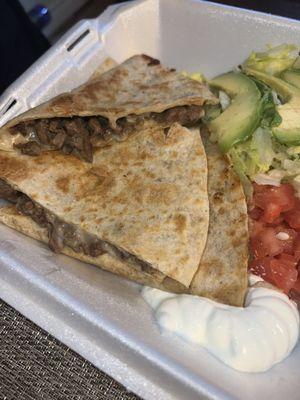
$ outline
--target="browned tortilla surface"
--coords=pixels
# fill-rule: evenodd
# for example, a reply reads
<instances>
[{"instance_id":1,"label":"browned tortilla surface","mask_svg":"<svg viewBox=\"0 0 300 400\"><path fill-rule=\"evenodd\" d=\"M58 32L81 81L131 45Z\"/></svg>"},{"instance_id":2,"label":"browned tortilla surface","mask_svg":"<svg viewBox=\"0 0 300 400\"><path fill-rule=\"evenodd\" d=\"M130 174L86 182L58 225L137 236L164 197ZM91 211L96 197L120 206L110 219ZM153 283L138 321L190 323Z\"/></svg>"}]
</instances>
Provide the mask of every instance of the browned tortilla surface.
<instances>
[{"instance_id":1,"label":"browned tortilla surface","mask_svg":"<svg viewBox=\"0 0 300 400\"><path fill-rule=\"evenodd\" d=\"M208 227L207 166L205 153L198 130L188 130L175 123L167 133L160 129L139 132L124 142L116 143L97 151L94 156L94 164L88 164L72 156L67 157L55 151L44 153L36 157L30 157L9 152L0 152L0 177L12 186L61 219L116 247L129 253L144 261L161 273L161 277L168 277L188 288L196 271L205 245Z\"/></svg>"},{"instance_id":2,"label":"browned tortilla surface","mask_svg":"<svg viewBox=\"0 0 300 400\"><path fill-rule=\"evenodd\" d=\"M201 260L198 270L192 282L190 289L192 294L211 298L220 302L242 307L247 287L248 245L248 222L246 201L241 183L235 173L219 150L217 145L204 138L204 142L208 163L208 193L210 209L209 220L209 227L206 245Z\"/></svg>"},{"instance_id":3,"label":"browned tortilla surface","mask_svg":"<svg viewBox=\"0 0 300 400\"><path fill-rule=\"evenodd\" d=\"M14 118L0 130L0 135L6 135L7 139L1 141L1 149L6 150L13 149L9 139L11 136L8 128L16 125L21 122L38 119L49 118L81 116L101 116L108 119L111 127L116 127L116 121L120 118L130 115L138 115L150 112L160 113L172 107L193 105L201 106L205 103L216 103L217 101L206 85L184 76L180 73L161 65L159 61L145 55L136 55L101 75L97 73L89 82L70 92L62 94ZM113 65L109 61L108 66Z\"/></svg>"},{"instance_id":4,"label":"browned tortilla surface","mask_svg":"<svg viewBox=\"0 0 300 400\"><path fill-rule=\"evenodd\" d=\"M190 289L192 294L208 297L217 301L237 306L242 306L247 286L248 236L248 231L245 198L239 181L234 173L215 145L205 140L205 145L208 161L209 170L208 175L208 193L210 204L210 220L207 241L199 267L193 279ZM167 277L158 271L154 275L153 270L150 275L145 271L141 271L136 265L130 264L126 260L121 261L107 253L96 258L77 253L65 246L63 253L86 262L98 265L104 269L143 284L180 293L188 290L177 281ZM46 230L40 227L28 217L18 214L14 206L0 208L0 221L13 228L27 235L45 242L48 240Z\"/></svg>"},{"instance_id":5,"label":"browned tortilla surface","mask_svg":"<svg viewBox=\"0 0 300 400\"><path fill-rule=\"evenodd\" d=\"M178 293L186 293L188 289L177 281L167 277L158 271L149 273L147 271L143 271L135 264L127 261L122 261L115 257L107 253L94 257L89 256L82 253L77 253L68 247L64 247L62 251L63 254L87 263L98 266L105 270L141 284L155 287L164 290L169 290ZM47 230L36 223L29 217L19 214L14 205L10 205L0 207L0 222L28 236L44 243L48 242Z\"/></svg>"}]
</instances>

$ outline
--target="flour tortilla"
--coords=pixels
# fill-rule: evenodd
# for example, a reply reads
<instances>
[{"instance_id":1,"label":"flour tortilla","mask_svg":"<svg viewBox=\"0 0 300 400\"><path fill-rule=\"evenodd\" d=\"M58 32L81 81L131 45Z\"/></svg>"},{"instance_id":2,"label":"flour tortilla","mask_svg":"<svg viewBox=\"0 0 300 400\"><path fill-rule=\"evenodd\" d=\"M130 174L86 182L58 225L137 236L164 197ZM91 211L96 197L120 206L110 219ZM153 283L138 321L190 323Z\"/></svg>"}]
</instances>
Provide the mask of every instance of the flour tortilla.
<instances>
[{"instance_id":1,"label":"flour tortilla","mask_svg":"<svg viewBox=\"0 0 300 400\"><path fill-rule=\"evenodd\" d=\"M111 59L113 58L108 57L99 65L93 73L85 84L88 84L99 80L104 73L110 70L118 65L115 60ZM81 86L77 89L80 90Z\"/></svg>"},{"instance_id":2,"label":"flour tortilla","mask_svg":"<svg viewBox=\"0 0 300 400\"><path fill-rule=\"evenodd\" d=\"M68 256L93 265L98 266L102 269L143 285L151 286L163 290L170 291L176 293L187 293L188 289L177 281L164 275L158 271L150 274L138 268L136 264L130 263L127 261L122 261L108 253L95 257L88 256L84 254L75 252L70 247L64 247L62 253ZM17 231L23 233L23 234L46 244L48 243L47 229L41 227L29 217L19 214L14 205L8 205L0 207L0 222Z\"/></svg>"},{"instance_id":3,"label":"flour tortilla","mask_svg":"<svg viewBox=\"0 0 300 400\"><path fill-rule=\"evenodd\" d=\"M65 247L63 253L86 262L97 265L104 269L139 283L178 293L183 293L188 291L193 294L210 298L217 301L235 306L242 306L247 287L248 241L247 211L245 199L241 185L237 177L225 159L220 153L216 145L211 144L205 136L204 141L208 162L208 193L210 205L210 220L207 240L201 261L190 286L189 290L177 281L157 271L155 275L148 275L126 261L121 261L108 254L95 258L75 253L72 249ZM18 214L14 206L0 208L0 221L5 224L25 234L43 242L47 243L48 239L46 230L40 227L29 218Z\"/></svg>"},{"instance_id":4,"label":"flour tortilla","mask_svg":"<svg viewBox=\"0 0 300 400\"><path fill-rule=\"evenodd\" d=\"M71 155L67 157L55 151L48 152L36 157L29 157L11 152L0 152L0 178L27 196L59 218L108 243L135 256L148 264L155 270L153 279L160 285L167 277L188 289L197 269L205 246L208 228L209 209L207 193L207 166L205 153L198 130L188 130L175 123L167 133L161 128L138 132L127 140L99 150L94 154L94 164L89 164L81 161ZM76 257L100 266L104 257L100 260L94 258L89 261L77 254ZM130 278L131 271L127 268L124 274ZM36 236L27 228L29 236ZM4 217L3 222L13 226ZM22 222L15 228L21 230ZM75 255L67 249L68 254ZM107 269L114 270L111 265Z\"/></svg>"},{"instance_id":5,"label":"flour tortilla","mask_svg":"<svg viewBox=\"0 0 300 400\"><path fill-rule=\"evenodd\" d=\"M89 82L70 92L62 94L18 116L10 121L0 129L0 149L8 151L13 149L14 136L8 130L22 122L43 119L80 116L80 117L97 116L107 118L111 127L116 128L118 119L129 116L147 113L160 113L168 109L178 106L202 106L206 103L217 103L217 100L205 84L200 83L161 65L159 61L145 55L137 55L130 58L121 64L102 74L100 69ZM149 120L150 125L160 125L160 123ZM104 66L103 71L113 64L109 61L108 67Z\"/></svg>"},{"instance_id":6,"label":"flour tortilla","mask_svg":"<svg viewBox=\"0 0 300 400\"><path fill-rule=\"evenodd\" d=\"M210 298L217 301L236 306L242 306L244 301L247 288L248 246L248 221L246 200L241 183L235 173L219 150L217 145L210 142L207 137L203 135L204 144L208 162L208 193L210 209L209 227L206 245L198 270L189 289L192 294Z\"/></svg>"}]
</instances>

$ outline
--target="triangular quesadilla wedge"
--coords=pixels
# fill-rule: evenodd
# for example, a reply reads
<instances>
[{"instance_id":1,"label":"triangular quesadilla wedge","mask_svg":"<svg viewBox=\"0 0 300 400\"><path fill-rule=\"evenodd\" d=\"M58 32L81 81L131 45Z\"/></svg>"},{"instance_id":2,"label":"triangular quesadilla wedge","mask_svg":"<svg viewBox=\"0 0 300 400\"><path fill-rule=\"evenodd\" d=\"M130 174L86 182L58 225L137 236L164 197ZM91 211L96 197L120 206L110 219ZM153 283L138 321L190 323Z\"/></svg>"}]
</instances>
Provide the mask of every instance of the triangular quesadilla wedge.
<instances>
[{"instance_id":1,"label":"triangular quesadilla wedge","mask_svg":"<svg viewBox=\"0 0 300 400\"><path fill-rule=\"evenodd\" d=\"M87 84L98 81L104 73L112 69L113 68L117 67L117 62L112 59L113 58L108 57L99 65L90 77L85 84ZM81 86L76 89L78 90L82 89L81 88Z\"/></svg>"},{"instance_id":2,"label":"triangular quesadilla wedge","mask_svg":"<svg viewBox=\"0 0 300 400\"><path fill-rule=\"evenodd\" d=\"M209 142L205 135L204 140L208 163L208 193L210 205L210 220L207 241L200 263L189 290L193 294L210 298L223 303L242 307L247 287L248 241L247 209L242 187L236 175L218 149L216 145ZM84 254L74 252L71 248L66 246L62 249L63 253L86 262L97 265L104 269L143 284L178 293L187 292L187 288L175 280L164 276L159 271L148 274L128 260L120 260L113 255L106 253L95 258ZM30 218L20 214L13 205L0 208L0 221L5 224L27 235L44 242L48 242L47 230L37 224Z\"/></svg>"},{"instance_id":3,"label":"triangular quesadilla wedge","mask_svg":"<svg viewBox=\"0 0 300 400\"><path fill-rule=\"evenodd\" d=\"M141 275L149 276L159 284L168 278L184 288L188 288L197 269L205 246L208 228L209 209L207 193L207 162L199 131L185 128L175 123L167 132L161 128L138 132L123 142L116 143L96 151L93 164L86 163L71 155L67 157L56 151L50 151L36 157L29 157L11 152L0 152L0 197L14 203L21 214L29 216L42 227L48 231L49 245L53 250L59 252L67 247L76 252L78 258L85 256L93 257L98 265L97 257L105 254L134 265Z\"/></svg>"},{"instance_id":4,"label":"triangular quesadilla wedge","mask_svg":"<svg viewBox=\"0 0 300 400\"><path fill-rule=\"evenodd\" d=\"M17 148L23 153L29 155L38 155L41 151L52 150L59 150L65 154L72 154L79 158L91 162L93 158L93 148L103 147L113 140L121 141L138 129L146 129L149 125L167 128L176 122L189 126L197 122L204 114L203 106L207 103L216 103L217 101L206 85L191 79L173 70L162 66L159 61L145 55L138 55L133 57L86 84L72 91L58 96L20 115L9 122L0 130L0 149L8 151Z\"/></svg>"},{"instance_id":5,"label":"triangular quesadilla wedge","mask_svg":"<svg viewBox=\"0 0 300 400\"><path fill-rule=\"evenodd\" d=\"M93 257L79 252L75 252L72 248L65 246L61 251L61 253L84 262L94 265L99 266L100 268L138 283L149 286L155 287L162 290L170 291L176 293L187 293L188 291L187 287L175 280L166 276L160 272L153 269L152 271L143 270L134 262L130 262L130 260L121 260L112 254L106 253ZM21 233L39 241L47 244L49 240L47 229L39 225L29 217L19 213L15 205L6 205L0 207L0 222Z\"/></svg>"},{"instance_id":6,"label":"triangular quesadilla wedge","mask_svg":"<svg viewBox=\"0 0 300 400\"><path fill-rule=\"evenodd\" d=\"M246 200L241 182L225 158L220 152L217 145L210 142L204 133L203 138L208 164L208 186L209 210L209 227L206 245L201 260L199 267L190 287L190 293L197 295L207 297L220 302L236 306L242 306L244 301L247 288L248 248L248 220Z\"/></svg>"}]
</instances>

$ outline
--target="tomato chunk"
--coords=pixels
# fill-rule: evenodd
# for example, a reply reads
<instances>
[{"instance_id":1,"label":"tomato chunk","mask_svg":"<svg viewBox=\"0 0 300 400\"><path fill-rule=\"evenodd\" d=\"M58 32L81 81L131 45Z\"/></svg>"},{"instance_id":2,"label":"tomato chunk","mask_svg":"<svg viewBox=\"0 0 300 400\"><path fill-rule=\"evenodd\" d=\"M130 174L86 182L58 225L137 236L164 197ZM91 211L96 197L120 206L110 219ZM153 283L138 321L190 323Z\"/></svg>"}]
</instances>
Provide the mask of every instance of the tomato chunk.
<instances>
[{"instance_id":1,"label":"tomato chunk","mask_svg":"<svg viewBox=\"0 0 300 400\"><path fill-rule=\"evenodd\" d=\"M279 216L274 219L273 220L272 222L268 223L268 226L276 226L284 223L284 219L283 214L280 214Z\"/></svg>"},{"instance_id":2,"label":"tomato chunk","mask_svg":"<svg viewBox=\"0 0 300 400\"><path fill-rule=\"evenodd\" d=\"M289 268L295 268L296 270L297 262L297 261L294 256L290 255L291 254L281 253L277 258L282 264L283 265Z\"/></svg>"},{"instance_id":3,"label":"tomato chunk","mask_svg":"<svg viewBox=\"0 0 300 400\"><path fill-rule=\"evenodd\" d=\"M250 271L287 293L300 304L300 278L298 278L298 270L300 274L300 199L296 198L294 188L288 184L283 184L278 187L266 185L260 185L254 184L253 209L249 212L251 232L250 246L253 258L249 266Z\"/></svg>"},{"instance_id":4,"label":"tomato chunk","mask_svg":"<svg viewBox=\"0 0 300 400\"><path fill-rule=\"evenodd\" d=\"M272 259L272 257L262 257L264 258L257 259L253 259L250 263L249 268L250 272L258 276L259 276L268 282L272 284L275 284L271 271L270 263Z\"/></svg>"},{"instance_id":5,"label":"tomato chunk","mask_svg":"<svg viewBox=\"0 0 300 400\"><path fill-rule=\"evenodd\" d=\"M283 252L293 255L294 253L295 242L298 236L298 233L294 230L286 227L282 224L274 228L276 233L276 237L280 240L282 244Z\"/></svg>"},{"instance_id":6,"label":"tomato chunk","mask_svg":"<svg viewBox=\"0 0 300 400\"><path fill-rule=\"evenodd\" d=\"M279 217L281 212L285 212L293 209L296 202L294 189L291 185L287 184L283 184L278 187L269 185L260 185L254 184L254 198L253 196L254 205L264 210L262 220L268 223L272 223L275 219Z\"/></svg>"},{"instance_id":7,"label":"tomato chunk","mask_svg":"<svg viewBox=\"0 0 300 400\"><path fill-rule=\"evenodd\" d=\"M265 224L261 221L259 221L253 220L255 221L251 221L251 237L255 237L256 236L265 228Z\"/></svg>"},{"instance_id":8,"label":"tomato chunk","mask_svg":"<svg viewBox=\"0 0 300 400\"><path fill-rule=\"evenodd\" d=\"M281 184L279 187L270 185L260 185L254 184L254 204L260 208L265 209L269 203L273 203L279 205L282 209L282 211L288 211L295 207L296 201L294 188L288 184Z\"/></svg>"},{"instance_id":9,"label":"tomato chunk","mask_svg":"<svg viewBox=\"0 0 300 400\"><path fill-rule=\"evenodd\" d=\"M274 258L270 261L271 274L276 286L283 290L287 294L290 290L295 284L297 280L298 272L294 266L288 265L288 263L284 262L281 260Z\"/></svg>"},{"instance_id":10,"label":"tomato chunk","mask_svg":"<svg viewBox=\"0 0 300 400\"><path fill-rule=\"evenodd\" d=\"M275 229L270 227L262 229L255 237L252 237L250 242L252 251L255 258L261 258L267 256L274 256L279 254L283 252L284 248L283 241L277 238Z\"/></svg>"},{"instance_id":11,"label":"tomato chunk","mask_svg":"<svg viewBox=\"0 0 300 400\"><path fill-rule=\"evenodd\" d=\"M278 219L281 213L282 209L280 205L273 203L269 203L269 204L265 206L264 212L262 218L263 221L268 223L272 223L274 220Z\"/></svg>"},{"instance_id":12,"label":"tomato chunk","mask_svg":"<svg viewBox=\"0 0 300 400\"><path fill-rule=\"evenodd\" d=\"M260 208L256 206L254 207L249 211L249 215L251 219L256 220L260 219L260 218L263 214L263 210Z\"/></svg>"},{"instance_id":13,"label":"tomato chunk","mask_svg":"<svg viewBox=\"0 0 300 400\"><path fill-rule=\"evenodd\" d=\"M291 228L298 230L300 230L300 209L298 210L294 210L296 209L284 213L284 218Z\"/></svg>"}]
</instances>

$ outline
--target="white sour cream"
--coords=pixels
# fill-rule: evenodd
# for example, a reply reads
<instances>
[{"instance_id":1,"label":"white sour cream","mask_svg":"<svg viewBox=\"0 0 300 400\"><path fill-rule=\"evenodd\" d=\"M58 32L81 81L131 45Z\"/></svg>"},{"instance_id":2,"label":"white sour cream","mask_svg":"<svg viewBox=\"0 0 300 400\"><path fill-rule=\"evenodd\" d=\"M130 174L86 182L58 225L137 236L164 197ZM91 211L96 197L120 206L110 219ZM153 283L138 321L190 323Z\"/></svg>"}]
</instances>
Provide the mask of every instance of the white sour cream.
<instances>
[{"instance_id":1,"label":"white sour cream","mask_svg":"<svg viewBox=\"0 0 300 400\"><path fill-rule=\"evenodd\" d=\"M237 370L245 372L260 372L268 370L275 364L281 361L289 355L297 343L299 332L299 315L296 305L285 295L278 291L263 287L249 287L244 308L224 305L205 298L189 295L178 295L147 287L143 287L142 295L146 302L154 309L156 319L161 329L173 332L185 340L202 346L224 363ZM259 279L251 279L253 283Z\"/></svg>"}]
</instances>

